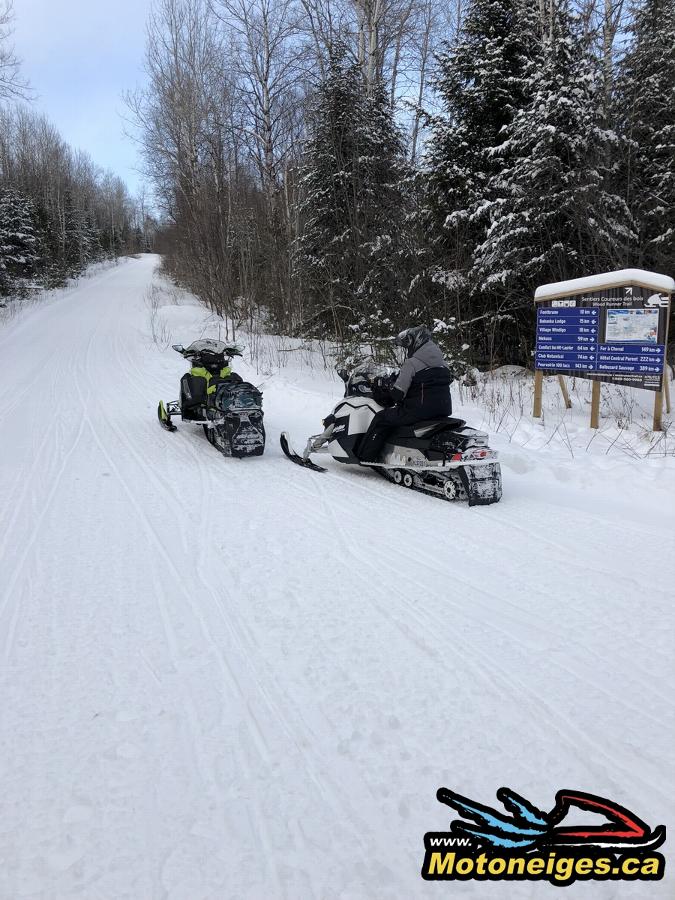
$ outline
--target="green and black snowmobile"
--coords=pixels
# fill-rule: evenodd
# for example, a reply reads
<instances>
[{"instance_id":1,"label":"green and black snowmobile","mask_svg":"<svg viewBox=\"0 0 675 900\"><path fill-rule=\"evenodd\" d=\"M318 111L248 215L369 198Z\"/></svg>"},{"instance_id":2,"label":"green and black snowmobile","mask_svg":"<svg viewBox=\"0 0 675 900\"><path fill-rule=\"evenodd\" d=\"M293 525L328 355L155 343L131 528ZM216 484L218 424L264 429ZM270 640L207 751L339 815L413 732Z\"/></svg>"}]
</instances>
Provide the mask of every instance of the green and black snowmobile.
<instances>
[{"instance_id":1,"label":"green and black snowmobile","mask_svg":"<svg viewBox=\"0 0 675 900\"><path fill-rule=\"evenodd\" d=\"M238 346L211 339L202 339L192 342L186 349L181 345L173 345L173 349L190 361L191 369L180 380L180 400L165 403L161 400L158 407L158 418L162 427L170 431L177 430L171 418L180 415L182 420L202 424L208 441L226 456L242 457L262 455L265 447L265 430L263 425L262 394L254 385L245 381L230 368L233 356L242 356L242 351Z\"/></svg>"}]
</instances>

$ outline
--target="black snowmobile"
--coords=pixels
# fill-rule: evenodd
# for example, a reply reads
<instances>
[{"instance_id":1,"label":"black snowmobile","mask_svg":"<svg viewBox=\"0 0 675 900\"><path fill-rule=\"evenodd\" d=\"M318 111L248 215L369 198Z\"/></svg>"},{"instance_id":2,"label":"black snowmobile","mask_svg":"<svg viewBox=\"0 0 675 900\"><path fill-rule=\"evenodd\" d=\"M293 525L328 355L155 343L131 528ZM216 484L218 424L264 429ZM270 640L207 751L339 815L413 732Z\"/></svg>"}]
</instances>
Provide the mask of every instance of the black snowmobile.
<instances>
[{"instance_id":1,"label":"black snowmobile","mask_svg":"<svg viewBox=\"0 0 675 900\"><path fill-rule=\"evenodd\" d=\"M499 501L502 495L501 473L496 451L489 448L487 435L467 426L463 420L450 417L439 418L397 428L388 437L378 463L362 463L358 456L359 446L375 414L382 409L386 394L377 386L383 383L393 384L398 372L366 360L349 373L343 369L339 374L345 382L345 396L323 422L324 432L309 438L302 456L293 450L288 433L281 433L281 447L286 456L297 464L321 472L327 471L310 459L311 452L328 452L339 462L349 465L372 467L393 483L451 500L465 500L470 506L490 504Z\"/></svg>"},{"instance_id":2,"label":"black snowmobile","mask_svg":"<svg viewBox=\"0 0 675 900\"><path fill-rule=\"evenodd\" d=\"M178 430L172 422L172 417L180 415L182 420L202 424L208 441L226 456L241 457L262 455L265 447L265 430L263 424L262 393L231 370L232 357L243 355L241 349L235 345L209 339L195 340L188 348L173 344L173 348L191 363L191 370L180 379L180 400L166 403L159 401L158 418L162 427L170 431Z\"/></svg>"}]
</instances>

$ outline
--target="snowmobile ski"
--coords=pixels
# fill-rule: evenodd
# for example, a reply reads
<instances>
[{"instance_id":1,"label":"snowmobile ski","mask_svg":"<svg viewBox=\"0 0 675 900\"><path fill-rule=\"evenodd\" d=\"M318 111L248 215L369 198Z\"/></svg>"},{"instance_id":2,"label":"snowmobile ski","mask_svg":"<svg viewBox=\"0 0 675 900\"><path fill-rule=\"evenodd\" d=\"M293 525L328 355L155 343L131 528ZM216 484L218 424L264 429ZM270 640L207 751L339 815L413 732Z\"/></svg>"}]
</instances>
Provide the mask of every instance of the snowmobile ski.
<instances>
[{"instance_id":1,"label":"snowmobile ski","mask_svg":"<svg viewBox=\"0 0 675 900\"><path fill-rule=\"evenodd\" d=\"M287 458L298 465L318 472L327 472L325 468L318 465L309 459L305 459L293 450L290 444L289 436L287 432L282 432L280 436L280 443L282 450Z\"/></svg>"},{"instance_id":2,"label":"snowmobile ski","mask_svg":"<svg viewBox=\"0 0 675 900\"><path fill-rule=\"evenodd\" d=\"M159 423L164 429L172 432L177 431L177 426L173 425L171 418L168 413L165 405L163 401L160 401L158 407L158 417Z\"/></svg>"}]
</instances>

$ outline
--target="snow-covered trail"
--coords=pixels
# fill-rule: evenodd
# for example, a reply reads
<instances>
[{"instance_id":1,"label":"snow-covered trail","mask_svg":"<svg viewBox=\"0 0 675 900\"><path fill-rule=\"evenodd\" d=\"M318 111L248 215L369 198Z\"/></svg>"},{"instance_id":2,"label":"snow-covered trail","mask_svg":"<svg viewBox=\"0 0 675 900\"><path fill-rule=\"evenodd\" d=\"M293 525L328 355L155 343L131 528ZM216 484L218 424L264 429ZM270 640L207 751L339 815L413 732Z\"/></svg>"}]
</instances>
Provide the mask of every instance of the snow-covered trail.
<instances>
[{"instance_id":1,"label":"snow-covered trail","mask_svg":"<svg viewBox=\"0 0 675 900\"><path fill-rule=\"evenodd\" d=\"M673 602L675 575L673 490L664 495L660 469L633 463L627 489L625 467L545 466L507 447L504 501L493 507L471 509L395 489L368 472L307 473L288 464L277 446L282 427L303 438L329 409L338 387L317 376L303 380L287 369L264 384L268 447L263 459L224 460L194 427L169 435L156 425L156 400L174 396L184 364L174 353L160 353L150 339L145 292L152 282L156 258L124 261L0 332L0 454L0 897L183 900L214 898L403 898L433 896L547 897L554 888L540 885L425 884L420 878L424 831L445 828L452 815L434 797L442 785L490 804L502 783L549 809L559 787L611 796L653 824L674 825ZM568 894L596 898L672 897L670 874L662 884L574 884ZM598 483L616 484L617 499Z\"/></svg>"}]
</instances>

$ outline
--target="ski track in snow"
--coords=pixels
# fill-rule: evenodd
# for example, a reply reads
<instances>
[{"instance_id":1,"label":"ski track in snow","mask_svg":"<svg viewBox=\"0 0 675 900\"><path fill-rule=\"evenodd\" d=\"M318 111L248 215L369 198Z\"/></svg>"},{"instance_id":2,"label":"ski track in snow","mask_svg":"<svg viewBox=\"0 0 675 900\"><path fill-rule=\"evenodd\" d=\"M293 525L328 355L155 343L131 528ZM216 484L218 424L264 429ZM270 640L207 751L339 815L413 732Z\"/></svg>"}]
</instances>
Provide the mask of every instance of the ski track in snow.
<instances>
[{"instance_id":1,"label":"ski track in snow","mask_svg":"<svg viewBox=\"0 0 675 900\"><path fill-rule=\"evenodd\" d=\"M664 460L660 485L651 467L635 462L627 488L624 469L590 457L561 467L551 456L506 445L503 503L475 510L395 488L370 471L303 472L286 462L277 443L282 428L301 441L332 407L337 389L327 376L284 369L265 379L267 450L263 459L226 460L189 424L170 435L156 425L156 401L174 397L184 361L152 344L144 295L153 279L157 258L143 257L94 275L63 298L0 330L2 465L0 469L0 711L0 899L195 900L202 898L318 898L330 900L456 896L546 898L556 889L543 884L425 884L419 876L425 831L446 828L452 813L434 799L440 785L492 805L496 788L507 784L546 810L560 787L609 795L654 825L675 826L673 814L673 582L673 465ZM576 883L565 896L603 899L673 896L670 872L662 883ZM584 488L589 474L608 485L594 506ZM196 306L178 313L197 328L206 313ZM184 343L199 334L174 333ZM260 380L244 363L241 373Z\"/></svg>"}]
</instances>

